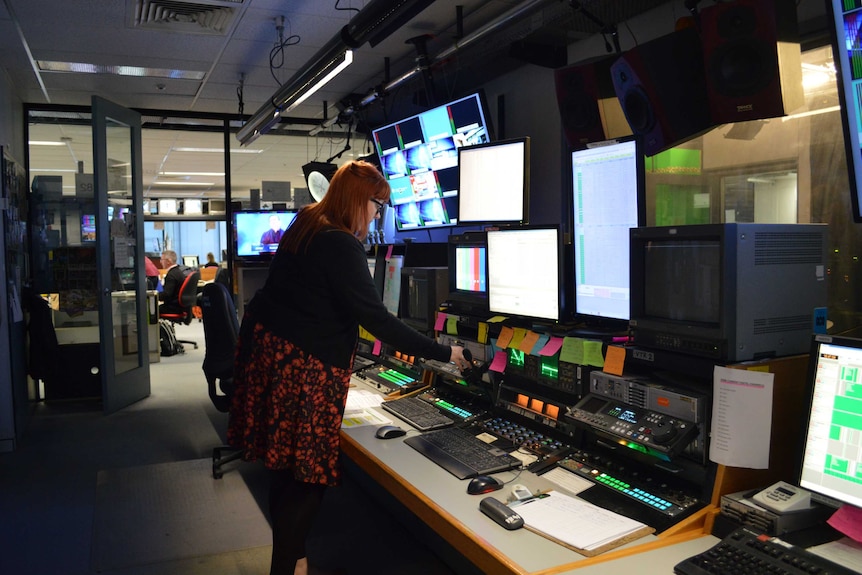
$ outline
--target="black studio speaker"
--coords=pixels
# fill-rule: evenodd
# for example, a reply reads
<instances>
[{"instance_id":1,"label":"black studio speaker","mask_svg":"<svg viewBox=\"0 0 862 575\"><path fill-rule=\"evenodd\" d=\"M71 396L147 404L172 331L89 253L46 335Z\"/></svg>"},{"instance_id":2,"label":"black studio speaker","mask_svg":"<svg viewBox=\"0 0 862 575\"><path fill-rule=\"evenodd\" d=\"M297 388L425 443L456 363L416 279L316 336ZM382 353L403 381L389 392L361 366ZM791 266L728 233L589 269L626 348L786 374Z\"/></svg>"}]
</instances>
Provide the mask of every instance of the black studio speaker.
<instances>
[{"instance_id":1,"label":"black studio speaker","mask_svg":"<svg viewBox=\"0 0 862 575\"><path fill-rule=\"evenodd\" d=\"M610 67L616 57L606 57L595 61L577 64L556 69L554 73L556 94L562 127L568 144L574 148L583 148L588 143L628 135L632 133L625 119L611 80Z\"/></svg>"},{"instance_id":2,"label":"black studio speaker","mask_svg":"<svg viewBox=\"0 0 862 575\"><path fill-rule=\"evenodd\" d=\"M611 75L614 88L630 127L634 133L643 137L645 154L651 156L706 131L712 126L709 111L709 102L706 87L700 36L694 27L688 27L645 43L623 53L611 66Z\"/></svg>"},{"instance_id":3,"label":"black studio speaker","mask_svg":"<svg viewBox=\"0 0 862 575\"><path fill-rule=\"evenodd\" d=\"M796 5L795 0L737 0L706 6L700 13L705 71L713 123L719 124L781 116L803 105L804 101L801 73L801 50L798 40Z\"/></svg>"}]
</instances>

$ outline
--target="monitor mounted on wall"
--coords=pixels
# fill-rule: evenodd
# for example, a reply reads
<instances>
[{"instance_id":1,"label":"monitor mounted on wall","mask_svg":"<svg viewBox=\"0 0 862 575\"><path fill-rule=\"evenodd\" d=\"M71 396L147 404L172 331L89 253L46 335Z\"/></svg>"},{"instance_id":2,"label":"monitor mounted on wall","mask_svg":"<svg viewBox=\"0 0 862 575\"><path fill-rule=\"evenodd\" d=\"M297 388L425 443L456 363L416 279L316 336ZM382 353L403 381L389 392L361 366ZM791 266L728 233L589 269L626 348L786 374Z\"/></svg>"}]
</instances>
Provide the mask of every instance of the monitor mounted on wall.
<instances>
[{"instance_id":1,"label":"monitor mounted on wall","mask_svg":"<svg viewBox=\"0 0 862 575\"><path fill-rule=\"evenodd\" d=\"M296 215L297 210L285 210L281 211L267 210L248 210L234 212L234 236L236 256L248 262L268 261L276 251L283 233L293 221Z\"/></svg>"},{"instance_id":2,"label":"monitor mounted on wall","mask_svg":"<svg viewBox=\"0 0 862 575\"><path fill-rule=\"evenodd\" d=\"M592 327L625 329L630 318L630 289L629 268L630 230L646 224L645 207L645 176L644 155L639 137L628 137L591 144L585 149L574 150L570 154L570 190L573 245L573 274L575 319Z\"/></svg>"},{"instance_id":3,"label":"monitor mounted on wall","mask_svg":"<svg viewBox=\"0 0 862 575\"><path fill-rule=\"evenodd\" d=\"M457 225L459 216L458 201L458 151L459 147L491 142L490 124L481 92L477 92L373 130L372 135L382 171L391 186L390 203L394 209L396 227L399 231Z\"/></svg>"},{"instance_id":4,"label":"monitor mounted on wall","mask_svg":"<svg viewBox=\"0 0 862 575\"><path fill-rule=\"evenodd\" d=\"M464 224L511 224L520 225L528 223L530 168L530 137L518 138L459 148L458 155L459 185L459 223Z\"/></svg>"},{"instance_id":5,"label":"monitor mounted on wall","mask_svg":"<svg viewBox=\"0 0 862 575\"><path fill-rule=\"evenodd\" d=\"M845 144L847 166L849 171L849 185L853 220L857 223L862 223L862 158L862 139L860 135L862 123L862 35L862 5L859 1L829 0L827 4L833 52L838 82L838 89Z\"/></svg>"}]
</instances>

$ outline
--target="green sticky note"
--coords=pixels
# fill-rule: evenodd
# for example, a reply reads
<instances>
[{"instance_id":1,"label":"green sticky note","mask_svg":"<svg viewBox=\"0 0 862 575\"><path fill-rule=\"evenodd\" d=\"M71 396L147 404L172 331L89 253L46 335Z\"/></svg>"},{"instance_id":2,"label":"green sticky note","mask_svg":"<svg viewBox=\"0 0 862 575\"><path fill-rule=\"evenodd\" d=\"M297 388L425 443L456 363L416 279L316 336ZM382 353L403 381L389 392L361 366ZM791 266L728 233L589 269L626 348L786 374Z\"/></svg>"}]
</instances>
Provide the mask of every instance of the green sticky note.
<instances>
[{"instance_id":1,"label":"green sticky note","mask_svg":"<svg viewBox=\"0 0 862 575\"><path fill-rule=\"evenodd\" d=\"M604 365L604 358L602 354L602 342L599 341L588 340L584 342L584 353L585 365L595 366L601 369Z\"/></svg>"},{"instance_id":2,"label":"green sticky note","mask_svg":"<svg viewBox=\"0 0 862 575\"><path fill-rule=\"evenodd\" d=\"M458 316L448 316L446 322L446 333L452 335L458 335L458 329L457 325L458 321Z\"/></svg>"},{"instance_id":3,"label":"green sticky note","mask_svg":"<svg viewBox=\"0 0 862 575\"><path fill-rule=\"evenodd\" d=\"M573 337L565 337L563 340L563 344L560 353L560 361L562 361L578 365L585 365L585 355L584 344L585 340Z\"/></svg>"}]
</instances>

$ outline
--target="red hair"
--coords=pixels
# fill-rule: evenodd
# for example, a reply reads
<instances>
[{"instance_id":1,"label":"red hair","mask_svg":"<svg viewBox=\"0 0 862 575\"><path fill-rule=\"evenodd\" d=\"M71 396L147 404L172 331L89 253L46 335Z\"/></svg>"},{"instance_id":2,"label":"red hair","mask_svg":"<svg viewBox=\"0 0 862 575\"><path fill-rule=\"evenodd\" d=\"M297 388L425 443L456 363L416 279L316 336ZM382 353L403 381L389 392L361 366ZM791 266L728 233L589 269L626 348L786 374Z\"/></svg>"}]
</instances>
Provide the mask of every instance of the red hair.
<instances>
[{"instance_id":1,"label":"red hair","mask_svg":"<svg viewBox=\"0 0 862 575\"><path fill-rule=\"evenodd\" d=\"M315 234L325 227L334 227L355 235L359 240L364 241L368 233L368 203L372 198L381 202L388 202L390 195L390 186L381 173L373 164L363 161L351 161L341 166L334 175L323 199L318 203L307 206L301 210L283 237L280 247L295 253Z\"/></svg>"}]
</instances>

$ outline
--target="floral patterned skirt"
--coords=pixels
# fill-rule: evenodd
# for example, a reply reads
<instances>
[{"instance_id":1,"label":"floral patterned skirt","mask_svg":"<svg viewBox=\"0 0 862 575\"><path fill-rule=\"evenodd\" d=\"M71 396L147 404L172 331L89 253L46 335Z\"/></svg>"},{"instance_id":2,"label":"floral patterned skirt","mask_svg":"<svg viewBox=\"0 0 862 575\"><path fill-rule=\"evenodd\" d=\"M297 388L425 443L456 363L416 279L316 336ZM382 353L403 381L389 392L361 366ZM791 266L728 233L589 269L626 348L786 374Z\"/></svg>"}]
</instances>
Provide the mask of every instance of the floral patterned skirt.
<instances>
[{"instance_id":1,"label":"floral patterned skirt","mask_svg":"<svg viewBox=\"0 0 862 575\"><path fill-rule=\"evenodd\" d=\"M339 434L350 378L350 371L327 364L300 349L289 341L272 334L259 323L243 326L237 347L234 374L235 389L230 410L227 437L229 445L245 450L244 460L262 460L268 469L292 469L298 481L336 486L340 480L340 441Z\"/></svg>"}]
</instances>

